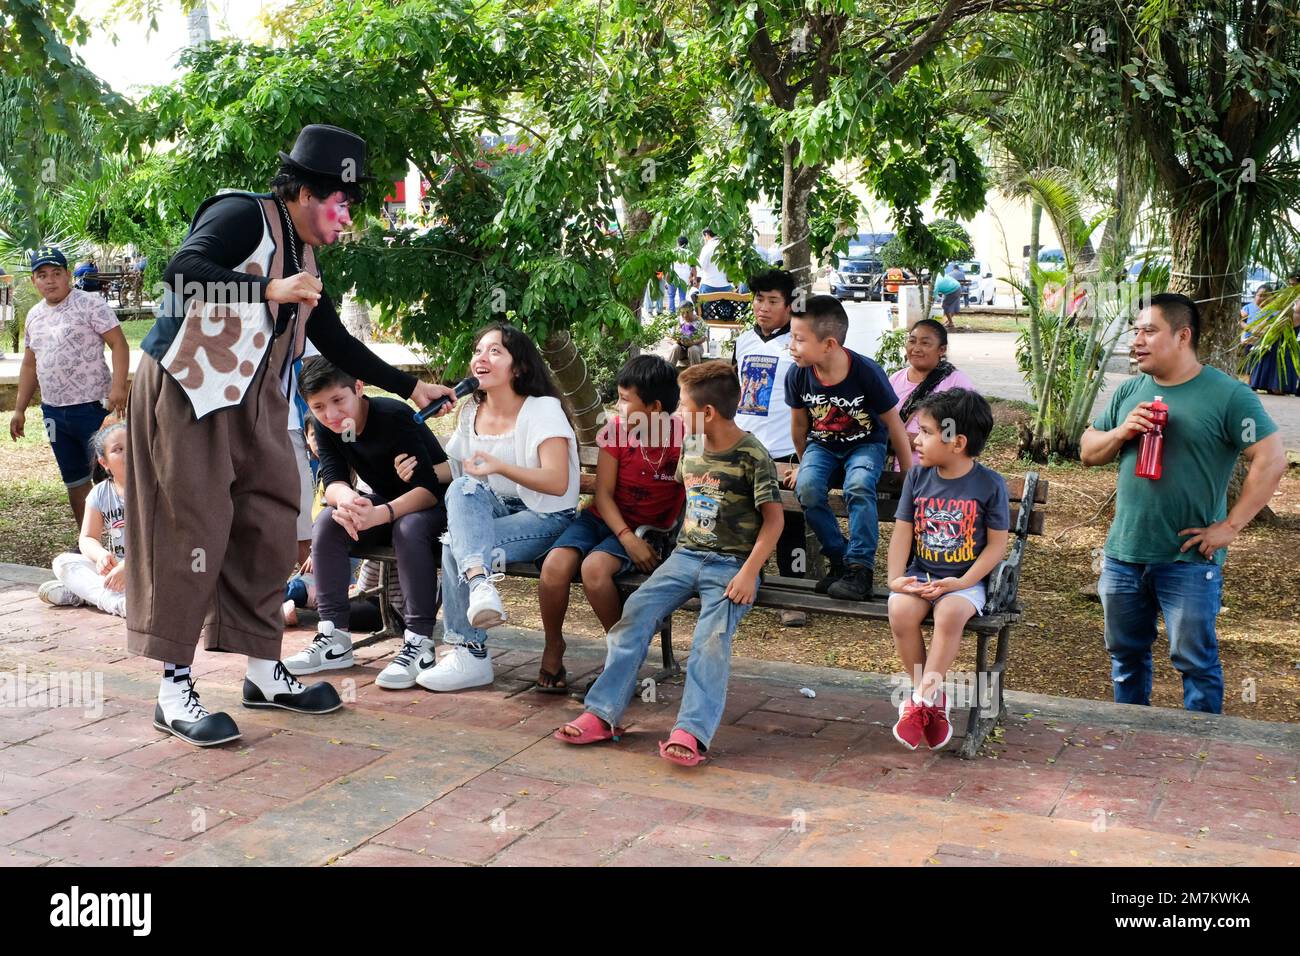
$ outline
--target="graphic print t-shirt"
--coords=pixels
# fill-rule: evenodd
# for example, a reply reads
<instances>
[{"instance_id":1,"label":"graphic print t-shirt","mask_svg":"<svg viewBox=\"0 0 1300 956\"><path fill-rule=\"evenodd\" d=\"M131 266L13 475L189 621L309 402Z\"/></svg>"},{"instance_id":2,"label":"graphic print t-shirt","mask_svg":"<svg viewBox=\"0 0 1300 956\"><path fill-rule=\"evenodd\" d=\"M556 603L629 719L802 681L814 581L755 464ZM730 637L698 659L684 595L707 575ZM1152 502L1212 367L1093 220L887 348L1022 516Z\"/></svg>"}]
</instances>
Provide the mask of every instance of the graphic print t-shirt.
<instances>
[{"instance_id":1,"label":"graphic print t-shirt","mask_svg":"<svg viewBox=\"0 0 1300 956\"><path fill-rule=\"evenodd\" d=\"M791 408L807 408L810 419L809 439L836 453L842 453L867 443L888 441L888 431L880 421L880 416L888 412L898 404L897 396L884 371L872 360L845 348L851 360L850 369L844 380L832 387L821 383L812 367L792 367L788 374L785 387L786 401Z\"/></svg>"},{"instance_id":2,"label":"graphic print t-shirt","mask_svg":"<svg viewBox=\"0 0 1300 956\"><path fill-rule=\"evenodd\" d=\"M752 355L746 357L740 369L741 397L737 412L767 417L778 360L776 355Z\"/></svg>"},{"instance_id":3,"label":"graphic print t-shirt","mask_svg":"<svg viewBox=\"0 0 1300 956\"><path fill-rule=\"evenodd\" d=\"M120 561L125 558L125 504L111 480L104 480L95 485L88 496L86 502L87 507L99 511L103 517L102 544Z\"/></svg>"},{"instance_id":4,"label":"graphic print t-shirt","mask_svg":"<svg viewBox=\"0 0 1300 956\"><path fill-rule=\"evenodd\" d=\"M748 558L756 541L762 523L761 504L781 501L775 465L759 440L747 433L733 448L718 452L684 450L678 465L677 477L685 487L686 501L683 525L678 540L679 545L692 550L717 552Z\"/></svg>"},{"instance_id":5,"label":"graphic print t-shirt","mask_svg":"<svg viewBox=\"0 0 1300 956\"><path fill-rule=\"evenodd\" d=\"M1000 474L976 462L970 472L957 479L943 479L936 468L914 465L905 476L895 516L896 520L913 522L914 552L908 573L928 574L935 578L961 577L968 571L986 546L988 530L1007 530L1009 526L1009 505L1007 488Z\"/></svg>"}]
</instances>

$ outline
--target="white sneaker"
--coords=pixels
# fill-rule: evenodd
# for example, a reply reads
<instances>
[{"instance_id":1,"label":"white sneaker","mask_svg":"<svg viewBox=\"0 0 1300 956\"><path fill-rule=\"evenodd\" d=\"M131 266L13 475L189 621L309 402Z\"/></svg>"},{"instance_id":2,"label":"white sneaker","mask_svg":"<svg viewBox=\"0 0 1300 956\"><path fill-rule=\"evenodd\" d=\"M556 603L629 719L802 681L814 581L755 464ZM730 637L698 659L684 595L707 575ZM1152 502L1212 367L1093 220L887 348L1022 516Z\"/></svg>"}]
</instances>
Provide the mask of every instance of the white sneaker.
<instances>
[{"instance_id":1,"label":"white sneaker","mask_svg":"<svg viewBox=\"0 0 1300 956\"><path fill-rule=\"evenodd\" d=\"M467 610L467 618L471 626L478 629L488 629L505 623L507 617L499 594L493 582L504 579L504 574L497 573L489 575L479 576L472 584Z\"/></svg>"},{"instance_id":2,"label":"white sneaker","mask_svg":"<svg viewBox=\"0 0 1300 956\"><path fill-rule=\"evenodd\" d=\"M393 660L378 676L375 682L377 686L383 689L394 690L408 689L415 686L419 674L436 663L434 638L422 636L406 629L402 649Z\"/></svg>"},{"instance_id":3,"label":"white sneaker","mask_svg":"<svg viewBox=\"0 0 1300 956\"><path fill-rule=\"evenodd\" d=\"M331 669L345 669L353 666L352 640L348 631L335 628L331 621L320 621L318 625L318 633L312 644L300 652L284 660L285 669L294 675L308 675Z\"/></svg>"},{"instance_id":4,"label":"white sneaker","mask_svg":"<svg viewBox=\"0 0 1300 956\"><path fill-rule=\"evenodd\" d=\"M45 603L52 606L71 607L83 606L84 601L58 580L52 580L44 583L38 588L38 598Z\"/></svg>"},{"instance_id":5,"label":"white sneaker","mask_svg":"<svg viewBox=\"0 0 1300 956\"><path fill-rule=\"evenodd\" d=\"M431 691L446 692L493 684L494 675L490 656L478 658L462 645L453 645L450 651L433 667L420 671L416 678L416 683Z\"/></svg>"}]
</instances>

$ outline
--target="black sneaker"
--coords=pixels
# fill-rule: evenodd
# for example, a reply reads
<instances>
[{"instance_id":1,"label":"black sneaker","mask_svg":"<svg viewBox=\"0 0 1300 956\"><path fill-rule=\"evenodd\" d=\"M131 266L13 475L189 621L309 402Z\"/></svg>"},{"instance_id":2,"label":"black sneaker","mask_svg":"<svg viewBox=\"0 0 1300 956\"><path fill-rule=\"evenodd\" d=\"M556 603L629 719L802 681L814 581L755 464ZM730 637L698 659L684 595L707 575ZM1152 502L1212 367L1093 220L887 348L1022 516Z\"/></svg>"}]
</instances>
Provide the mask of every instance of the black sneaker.
<instances>
[{"instance_id":1,"label":"black sneaker","mask_svg":"<svg viewBox=\"0 0 1300 956\"><path fill-rule=\"evenodd\" d=\"M827 593L830 597L842 600L861 601L869 600L873 593L873 570L863 565L854 564L849 566L847 571L840 580L836 581L830 585Z\"/></svg>"},{"instance_id":2,"label":"black sneaker","mask_svg":"<svg viewBox=\"0 0 1300 956\"><path fill-rule=\"evenodd\" d=\"M845 568L842 563L834 561L829 561L829 573L824 577L819 580L815 587L815 593L827 594L831 585L839 581L845 574Z\"/></svg>"}]
</instances>

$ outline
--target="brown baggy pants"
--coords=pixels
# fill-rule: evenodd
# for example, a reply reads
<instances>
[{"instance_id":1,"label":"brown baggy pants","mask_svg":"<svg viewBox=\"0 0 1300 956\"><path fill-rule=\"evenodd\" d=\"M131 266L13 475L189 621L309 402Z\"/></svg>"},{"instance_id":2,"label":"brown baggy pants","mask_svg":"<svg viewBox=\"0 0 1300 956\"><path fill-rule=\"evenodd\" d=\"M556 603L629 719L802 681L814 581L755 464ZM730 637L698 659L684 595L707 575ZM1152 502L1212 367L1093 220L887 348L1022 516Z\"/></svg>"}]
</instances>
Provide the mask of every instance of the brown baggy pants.
<instances>
[{"instance_id":1,"label":"brown baggy pants","mask_svg":"<svg viewBox=\"0 0 1300 956\"><path fill-rule=\"evenodd\" d=\"M299 482L287 429L288 407L278 374L293 337L280 335L240 405L214 412L198 422L182 389L149 354L142 355L129 400L126 503L128 649L133 653L177 664L191 664L201 634L208 650L237 653L268 660L279 660L283 628L281 613L285 583L295 561Z\"/></svg>"}]
</instances>

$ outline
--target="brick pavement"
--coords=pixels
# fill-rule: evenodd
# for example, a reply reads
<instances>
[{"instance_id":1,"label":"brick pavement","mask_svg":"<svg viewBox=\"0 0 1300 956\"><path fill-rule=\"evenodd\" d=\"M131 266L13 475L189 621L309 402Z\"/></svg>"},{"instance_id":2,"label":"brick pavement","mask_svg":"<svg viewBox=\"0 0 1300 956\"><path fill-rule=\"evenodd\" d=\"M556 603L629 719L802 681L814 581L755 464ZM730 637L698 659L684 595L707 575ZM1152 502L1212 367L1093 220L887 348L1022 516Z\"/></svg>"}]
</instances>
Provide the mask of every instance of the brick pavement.
<instances>
[{"instance_id":1,"label":"brick pavement","mask_svg":"<svg viewBox=\"0 0 1300 956\"><path fill-rule=\"evenodd\" d=\"M83 609L46 609L34 597L41 573L0 566L0 679L24 672L30 686L57 672L87 672L102 679L103 698L90 707L0 706L0 865L335 865L339 866L674 865L1243 865L1300 863L1300 727L1013 693L1009 723L979 759L964 762L951 753L905 752L892 740L888 682L878 675L737 659L723 728L708 763L692 772L657 759L655 744L672 724L682 687L662 686L656 703L635 702L627 718L633 732L620 744L571 749L549 739L552 729L581 712L577 700L517 692L536 674L541 635L508 627L494 633L495 686L453 695L379 691L372 682L394 645L361 649L357 667L328 676L354 703L339 713L318 719L238 707L242 661L201 652L195 667L205 704L231 711L246 736L234 745L203 751L157 733L150 724L158 673L154 663L125 655L122 623ZM567 661L576 686L599 667L604 646L575 638ZM307 630L287 634L286 655L309 641ZM815 700L799 695L802 685L818 689Z\"/></svg>"}]
</instances>

